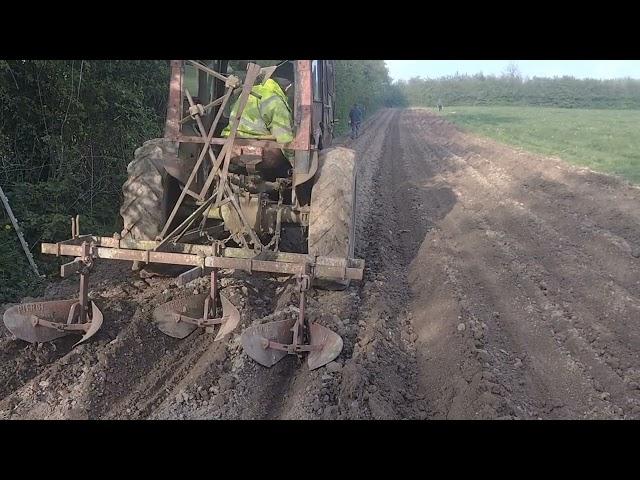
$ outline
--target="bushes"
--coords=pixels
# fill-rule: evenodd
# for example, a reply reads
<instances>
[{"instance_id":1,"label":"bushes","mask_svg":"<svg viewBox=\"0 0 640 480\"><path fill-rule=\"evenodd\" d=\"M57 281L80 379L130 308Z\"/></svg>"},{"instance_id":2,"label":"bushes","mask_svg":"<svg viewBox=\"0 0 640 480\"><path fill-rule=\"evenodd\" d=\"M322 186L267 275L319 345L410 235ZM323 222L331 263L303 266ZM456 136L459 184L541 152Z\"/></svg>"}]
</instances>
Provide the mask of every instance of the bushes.
<instances>
[{"instance_id":1,"label":"bushes","mask_svg":"<svg viewBox=\"0 0 640 480\"><path fill-rule=\"evenodd\" d=\"M58 262L37 255L38 242L62 240L70 236L69 215L82 214L82 230L108 234L118 229L120 192L133 151L145 140L161 134L165 116L169 67L167 61L86 61L22 60L0 62L0 181L39 264L44 272L51 272ZM33 287L29 267L12 228L6 229L9 220L2 210L0 245L0 302L14 299Z\"/></svg>"},{"instance_id":2,"label":"bushes","mask_svg":"<svg viewBox=\"0 0 640 480\"><path fill-rule=\"evenodd\" d=\"M519 105L573 108L640 109L640 81L629 79L603 80L588 79L582 80L571 77L551 78L534 78L525 81L518 77L505 75L500 77L479 75L470 76L451 76L438 79L428 79L416 78L399 82L399 86L410 104L418 106L434 106L441 98L445 105Z\"/></svg>"}]
</instances>

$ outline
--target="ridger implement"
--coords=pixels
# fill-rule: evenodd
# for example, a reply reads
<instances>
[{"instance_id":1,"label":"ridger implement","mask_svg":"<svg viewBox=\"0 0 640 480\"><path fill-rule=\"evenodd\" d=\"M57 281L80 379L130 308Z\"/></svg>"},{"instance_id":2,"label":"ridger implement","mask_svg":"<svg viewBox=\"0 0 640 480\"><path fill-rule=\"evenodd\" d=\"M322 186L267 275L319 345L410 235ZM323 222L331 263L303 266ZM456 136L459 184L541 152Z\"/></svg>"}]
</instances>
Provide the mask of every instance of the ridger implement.
<instances>
[{"instance_id":1,"label":"ridger implement","mask_svg":"<svg viewBox=\"0 0 640 480\"><path fill-rule=\"evenodd\" d=\"M307 362L310 370L316 369L334 360L341 353L343 342L341 337L327 328L317 323L310 324L305 316L306 291L310 288L311 278L307 273L297 275L297 281L299 296L299 307L296 318L290 318L254 326L245 329L241 337L241 342L245 351L249 356L262 365L270 367L289 354L300 355L305 352L309 352Z\"/></svg>"},{"instance_id":2,"label":"ridger implement","mask_svg":"<svg viewBox=\"0 0 640 480\"><path fill-rule=\"evenodd\" d=\"M214 333L215 325L221 325L214 340L219 341L236 328L240 320L240 313L225 296L217 293L217 276L215 268L211 273L211 285L210 292L189 297L185 299L178 299L164 304L156 308L153 313L154 322L162 332L172 337L182 339L189 335L198 328L204 328L207 333ZM221 303L222 313L221 318L215 318L218 310L218 299ZM179 278L178 283L183 284L185 279ZM189 315L203 314L197 318Z\"/></svg>"},{"instance_id":3,"label":"ridger implement","mask_svg":"<svg viewBox=\"0 0 640 480\"><path fill-rule=\"evenodd\" d=\"M306 293L311 286L344 290L350 281L363 279L364 261L353 258L356 168L354 152L344 148L330 148L333 126L334 96L334 73L332 61L296 60L265 68L248 62L244 79L229 73L229 61L171 61L171 80L164 138L151 140L135 151L135 158L128 167L129 178L123 187L124 201L120 211L124 221L124 231L111 237L80 235L78 219L72 222L72 239L54 244L42 243L42 254L78 257L61 268L62 276L80 273L80 299L17 305L5 313L4 322L16 337L32 342L44 342L71 333L84 333L79 343L95 335L102 323L102 314L93 302L88 306L88 272L97 259L132 261L135 268L155 269L165 264L191 267L176 279L181 285L209 273L212 282L208 292L168 302L154 309L153 321L163 333L182 340L201 328L219 341L236 328L241 319L237 308L218 290L218 268L292 275L297 281L300 302L297 315L245 328L240 339L247 355L268 368L287 355L308 353L307 362L311 370L336 359L342 348L342 338L325 327L305 319ZM243 112L251 96L259 97L252 88L259 81L264 84L273 76L286 94L293 113L294 141L285 145L276 143L272 137L238 138ZM234 115L225 114L235 101ZM283 148L293 154L283 156ZM282 318L281 311L272 316Z\"/></svg>"},{"instance_id":4,"label":"ridger implement","mask_svg":"<svg viewBox=\"0 0 640 480\"><path fill-rule=\"evenodd\" d=\"M71 334L83 334L82 338L76 343L74 347L87 340L99 330L103 322L103 315L95 303L91 301L91 312L89 312L88 289L89 272L93 264L93 258L90 244L79 233L79 216L72 220L72 236L75 242L81 242L78 252L79 256L73 261L61 266L61 276L66 277L72 274L80 274L80 291L78 300L62 300L30 303L14 306L7 310L4 315L4 323L8 330L16 337L31 343L40 343L50 341Z\"/></svg>"}]
</instances>

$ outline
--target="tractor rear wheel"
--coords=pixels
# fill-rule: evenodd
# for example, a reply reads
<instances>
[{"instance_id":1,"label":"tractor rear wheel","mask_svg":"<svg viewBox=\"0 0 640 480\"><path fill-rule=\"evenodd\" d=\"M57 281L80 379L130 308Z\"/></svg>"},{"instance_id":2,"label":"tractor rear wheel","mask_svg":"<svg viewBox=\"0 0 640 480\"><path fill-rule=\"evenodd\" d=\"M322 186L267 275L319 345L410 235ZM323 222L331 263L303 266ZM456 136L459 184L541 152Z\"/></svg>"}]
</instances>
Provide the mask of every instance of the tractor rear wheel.
<instances>
[{"instance_id":1,"label":"tractor rear wheel","mask_svg":"<svg viewBox=\"0 0 640 480\"><path fill-rule=\"evenodd\" d=\"M318 169L312 191L309 218L308 243L308 253L315 256L324 256L342 258L352 258L354 254L355 240L355 209L356 179L355 155L352 150L342 147L333 147L320 152ZM343 290L347 288L350 280L331 280L317 279L313 282L316 287L328 290Z\"/></svg>"},{"instance_id":2,"label":"tractor rear wheel","mask_svg":"<svg viewBox=\"0 0 640 480\"><path fill-rule=\"evenodd\" d=\"M160 234L176 200L176 191L179 187L174 179L170 177L163 167L163 158L172 147L171 143L163 139L155 139L146 142L134 152L134 160L127 166L128 178L122 188L124 198L120 211L124 223L121 237L139 240L155 240ZM138 265L134 261L134 269L138 269Z\"/></svg>"}]
</instances>

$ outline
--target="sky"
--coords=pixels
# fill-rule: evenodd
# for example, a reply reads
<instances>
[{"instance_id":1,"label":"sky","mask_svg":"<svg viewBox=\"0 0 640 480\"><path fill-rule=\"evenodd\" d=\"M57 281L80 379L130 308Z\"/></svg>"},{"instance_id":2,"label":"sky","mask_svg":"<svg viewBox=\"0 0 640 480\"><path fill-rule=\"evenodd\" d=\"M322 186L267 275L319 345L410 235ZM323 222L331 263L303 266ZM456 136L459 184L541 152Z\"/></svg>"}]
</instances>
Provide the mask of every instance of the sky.
<instances>
[{"instance_id":1,"label":"sky","mask_svg":"<svg viewBox=\"0 0 640 480\"><path fill-rule=\"evenodd\" d=\"M478 60L385 60L390 74L393 80L408 79L417 76L428 78L436 78L457 73L472 75L481 72L486 75L501 75L510 63L515 63L524 77L550 77L567 75L579 78L592 78L603 79L627 77L640 78L640 60Z\"/></svg>"}]
</instances>

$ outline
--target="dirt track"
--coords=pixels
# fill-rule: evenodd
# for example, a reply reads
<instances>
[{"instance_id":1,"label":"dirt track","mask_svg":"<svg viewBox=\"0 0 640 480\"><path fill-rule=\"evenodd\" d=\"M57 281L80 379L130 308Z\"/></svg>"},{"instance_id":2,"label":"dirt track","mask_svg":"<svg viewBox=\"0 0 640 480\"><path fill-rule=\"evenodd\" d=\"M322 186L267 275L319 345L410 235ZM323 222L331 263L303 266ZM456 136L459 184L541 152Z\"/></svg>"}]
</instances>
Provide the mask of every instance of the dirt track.
<instances>
[{"instance_id":1,"label":"dirt track","mask_svg":"<svg viewBox=\"0 0 640 480\"><path fill-rule=\"evenodd\" d=\"M36 347L11 339L4 330L0 339L0 418L384 418L640 418L640 190L611 177L568 166L561 161L524 152L462 132L444 120L423 110L385 110L372 119L359 139L349 145L358 152L359 186L356 255L367 262L365 281L342 292L312 292L309 313L343 337L345 346L337 364L311 372L288 357L269 370L256 365L241 352L238 333L253 320L288 305L296 298L285 278L249 277L241 273L224 272L223 288L242 312L241 326L227 343L214 343L211 336L197 333L182 342L162 335L150 323L151 309L159 303L203 289L207 281L197 281L180 290L165 279L138 280L125 265L102 264L92 278L93 296L105 314L105 327L89 342L71 351L72 337ZM48 298L69 298L77 285L64 280L50 285Z\"/></svg>"}]
</instances>

